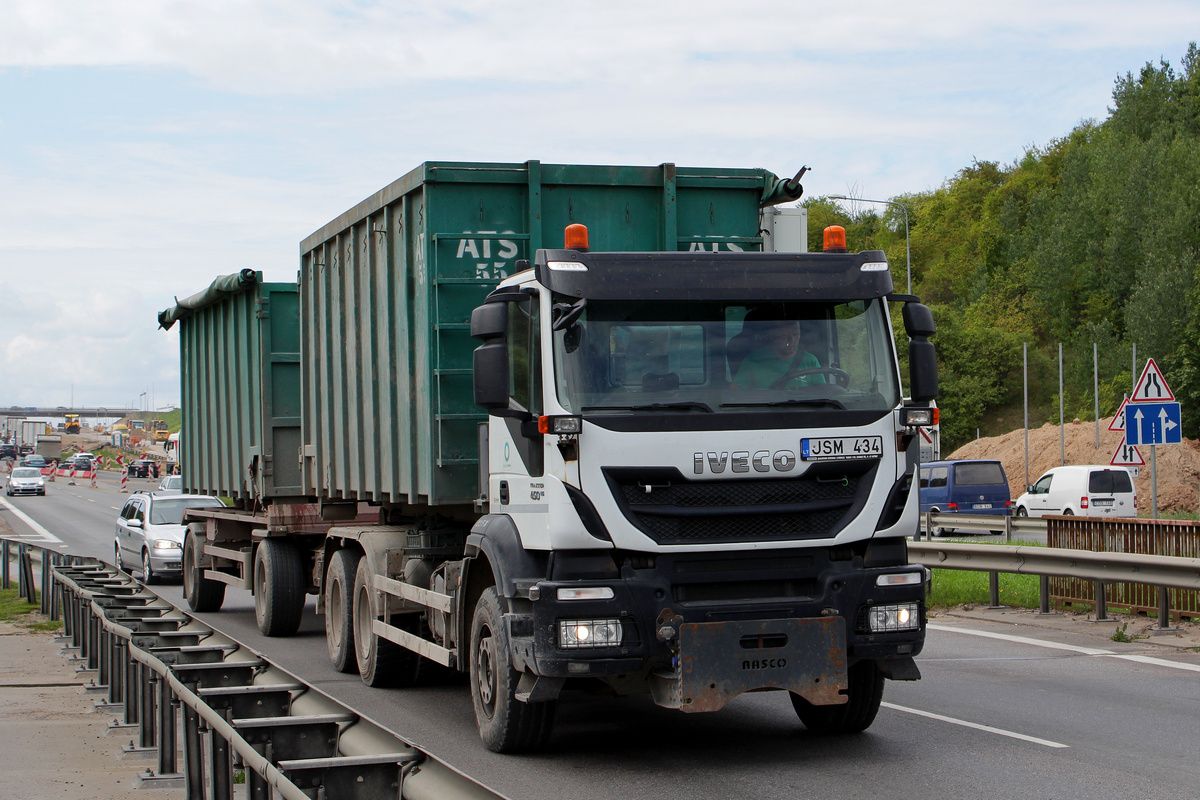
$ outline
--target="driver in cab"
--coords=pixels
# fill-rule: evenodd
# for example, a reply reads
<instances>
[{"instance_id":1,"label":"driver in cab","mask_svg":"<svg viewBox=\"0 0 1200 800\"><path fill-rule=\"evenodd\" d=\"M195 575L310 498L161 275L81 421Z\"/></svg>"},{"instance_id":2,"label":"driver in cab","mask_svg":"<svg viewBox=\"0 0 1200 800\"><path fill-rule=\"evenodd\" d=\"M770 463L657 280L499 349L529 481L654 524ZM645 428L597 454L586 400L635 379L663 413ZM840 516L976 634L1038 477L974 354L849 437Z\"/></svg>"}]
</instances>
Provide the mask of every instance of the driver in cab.
<instances>
[{"instance_id":1,"label":"driver in cab","mask_svg":"<svg viewBox=\"0 0 1200 800\"><path fill-rule=\"evenodd\" d=\"M742 361L734 377L734 385L744 389L781 389L826 383L825 375L808 370L820 370L821 366L817 356L804 347L804 341L811 341L815 331L805 330L804 325L811 327L813 323L804 323L794 320L773 320L747 324L757 324L756 341L761 342L759 346L749 352Z\"/></svg>"}]
</instances>

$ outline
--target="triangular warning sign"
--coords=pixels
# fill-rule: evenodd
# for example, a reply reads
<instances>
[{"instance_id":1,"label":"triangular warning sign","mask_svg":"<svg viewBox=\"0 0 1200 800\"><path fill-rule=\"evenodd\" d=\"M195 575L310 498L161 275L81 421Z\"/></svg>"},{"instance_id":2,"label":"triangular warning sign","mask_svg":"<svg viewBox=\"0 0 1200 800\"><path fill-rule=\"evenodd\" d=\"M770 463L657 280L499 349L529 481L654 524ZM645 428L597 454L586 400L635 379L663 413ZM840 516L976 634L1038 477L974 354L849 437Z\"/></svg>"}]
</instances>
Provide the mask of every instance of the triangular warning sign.
<instances>
[{"instance_id":1,"label":"triangular warning sign","mask_svg":"<svg viewBox=\"0 0 1200 800\"><path fill-rule=\"evenodd\" d=\"M1125 410L1129 400L1125 397L1109 425L1107 430L1114 431L1123 431L1126 429L1125 424Z\"/></svg>"},{"instance_id":2,"label":"triangular warning sign","mask_svg":"<svg viewBox=\"0 0 1200 800\"><path fill-rule=\"evenodd\" d=\"M1129 402L1174 402L1175 398L1162 373L1153 359L1151 357L1147 362L1132 396L1129 398Z\"/></svg>"},{"instance_id":3,"label":"triangular warning sign","mask_svg":"<svg viewBox=\"0 0 1200 800\"><path fill-rule=\"evenodd\" d=\"M1129 445L1124 438L1111 460L1110 464L1114 466L1144 466L1145 462L1136 446Z\"/></svg>"}]
</instances>

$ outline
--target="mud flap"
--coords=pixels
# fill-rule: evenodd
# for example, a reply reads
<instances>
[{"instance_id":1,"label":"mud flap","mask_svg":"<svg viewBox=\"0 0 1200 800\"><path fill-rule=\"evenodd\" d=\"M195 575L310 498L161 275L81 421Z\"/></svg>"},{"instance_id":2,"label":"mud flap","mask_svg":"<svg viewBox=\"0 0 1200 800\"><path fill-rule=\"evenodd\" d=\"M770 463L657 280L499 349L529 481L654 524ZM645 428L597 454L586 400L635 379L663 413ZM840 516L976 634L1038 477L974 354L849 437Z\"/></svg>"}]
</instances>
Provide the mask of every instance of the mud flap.
<instances>
[{"instance_id":1,"label":"mud flap","mask_svg":"<svg viewBox=\"0 0 1200 800\"><path fill-rule=\"evenodd\" d=\"M682 624L679 629L680 667L675 673L656 675L652 686L656 703L688 712L717 711L739 694L757 689L784 689L802 696L815 705L845 704L847 697L843 692L848 688L845 623L841 617Z\"/></svg>"}]
</instances>

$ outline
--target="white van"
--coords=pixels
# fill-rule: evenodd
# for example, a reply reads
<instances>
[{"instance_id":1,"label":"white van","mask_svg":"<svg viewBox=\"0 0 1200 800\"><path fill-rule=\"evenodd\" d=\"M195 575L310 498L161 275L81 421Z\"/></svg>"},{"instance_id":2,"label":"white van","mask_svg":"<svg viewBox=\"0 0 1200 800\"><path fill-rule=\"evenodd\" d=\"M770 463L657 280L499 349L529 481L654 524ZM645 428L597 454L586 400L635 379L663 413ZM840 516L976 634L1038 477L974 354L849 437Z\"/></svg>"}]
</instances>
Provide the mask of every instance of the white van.
<instances>
[{"instance_id":1,"label":"white van","mask_svg":"<svg viewBox=\"0 0 1200 800\"><path fill-rule=\"evenodd\" d=\"M1125 468L1099 465L1059 466L1046 472L1014 502L1016 516L1073 515L1090 516L1137 517L1136 493L1129 473Z\"/></svg>"}]
</instances>

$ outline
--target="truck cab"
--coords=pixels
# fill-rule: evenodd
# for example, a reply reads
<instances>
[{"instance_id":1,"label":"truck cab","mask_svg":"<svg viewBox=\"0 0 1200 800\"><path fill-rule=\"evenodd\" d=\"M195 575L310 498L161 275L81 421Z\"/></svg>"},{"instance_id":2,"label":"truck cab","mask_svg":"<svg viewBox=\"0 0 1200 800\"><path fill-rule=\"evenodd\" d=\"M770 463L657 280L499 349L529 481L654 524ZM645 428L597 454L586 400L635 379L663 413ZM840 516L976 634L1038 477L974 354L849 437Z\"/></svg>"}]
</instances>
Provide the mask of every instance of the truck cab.
<instances>
[{"instance_id":1,"label":"truck cab","mask_svg":"<svg viewBox=\"0 0 1200 800\"><path fill-rule=\"evenodd\" d=\"M489 411L486 514L467 541L502 577L499 594L510 622L512 659L532 697L550 698L569 677L600 678L618 692L650 691L658 704L690 711L716 710L744 690L787 689L805 725L832 730L860 730L870 724L882 694L882 678L913 679L924 635L923 569L907 562L905 538L917 529L917 426L929 423L936 382L929 312L912 297L895 297L883 252L848 253L836 247L819 254L747 253L590 253L583 249L540 250L531 266L500 285L473 315L475 401ZM890 318L888 298L903 300L910 345L910 401L904 401ZM746 378L748 366L774 356L772 379Z\"/></svg>"}]
</instances>

